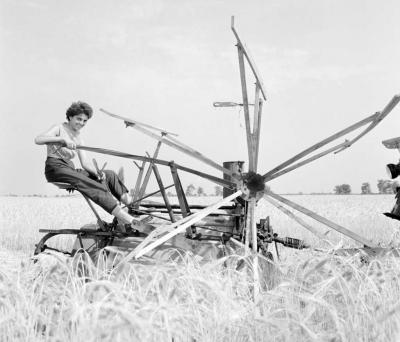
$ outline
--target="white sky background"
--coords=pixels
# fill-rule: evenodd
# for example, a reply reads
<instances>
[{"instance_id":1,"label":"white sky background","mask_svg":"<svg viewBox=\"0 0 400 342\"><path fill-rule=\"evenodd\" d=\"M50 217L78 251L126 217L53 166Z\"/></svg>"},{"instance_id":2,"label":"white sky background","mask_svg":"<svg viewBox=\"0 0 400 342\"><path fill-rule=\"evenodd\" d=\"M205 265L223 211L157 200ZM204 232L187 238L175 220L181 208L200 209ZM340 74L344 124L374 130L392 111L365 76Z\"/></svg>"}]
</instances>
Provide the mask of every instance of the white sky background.
<instances>
[{"instance_id":1,"label":"white sky background","mask_svg":"<svg viewBox=\"0 0 400 342\"><path fill-rule=\"evenodd\" d=\"M217 162L229 160L247 160L247 153L243 113L237 108L213 108L213 101L242 101L235 39L230 29L230 17L235 14L237 30L249 48L263 78L268 98L264 106L260 147L259 172L263 174L300 151L330 135L384 108L394 94L400 93L400 2L395 0L381 1L312 0L308 1L160 1L60 1L41 0L19 1L1 0L1 52L0 96L2 105L0 131L1 177L0 194L59 194L55 187L46 183L44 176L45 147L33 144L34 137L54 124L65 120L65 110L74 100L88 101L96 112L82 132L87 146L108 148L136 154L152 153L157 142L98 111L100 108L178 133L179 139ZM398 161L398 152L384 148L380 141L400 135L400 105L379 126L352 147L337 155L330 155L272 181L270 185L276 192L331 192L335 185L349 182L354 192L360 192L361 182L369 181L375 192L378 178L387 178L384 168L386 163ZM165 146L158 157L220 176L219 172ZM131 161L90 153L101 164L106 161L113 170L124 166L129 188L134 186L137 170ZM185 187L190 181L212 193L214 185L195 176L180 174ZM249 95L253 98L254 88L248 73ZM157 188L153 180L148 191Z\"/></svg>"}]
</instances>

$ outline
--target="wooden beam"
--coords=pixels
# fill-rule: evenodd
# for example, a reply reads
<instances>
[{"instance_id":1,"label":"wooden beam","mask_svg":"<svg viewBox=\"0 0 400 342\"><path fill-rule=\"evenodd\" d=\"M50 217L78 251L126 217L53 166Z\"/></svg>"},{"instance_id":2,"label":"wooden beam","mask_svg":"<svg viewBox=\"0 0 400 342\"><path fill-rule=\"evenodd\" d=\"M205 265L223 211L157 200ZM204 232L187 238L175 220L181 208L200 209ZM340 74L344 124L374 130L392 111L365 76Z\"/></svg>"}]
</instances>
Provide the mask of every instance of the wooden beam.
<instances>
[{"instance_id":1,"label":"wooden beam","mask_svg":"<svg viewBox=\"0 0 400 342\"><path fill-rule=\"evenodd\" d=\"M311 153L331 142L353 131L374 120L378 117L380 113L376 113L344 129L315 144L289 159L276 167L263 175L264 179L268 179L271 175L281 170L287 166L293 163Z\"/></svg>"},{"instance_id":2,"label":"wooden beam","mask_svg":"<svg viewBox=\"0 0 400 342\"><path fill-rule=\"evenodd\" d=\"M247 87L245 69L243 54L242 48L238 44L238 51L239 63L240 75L242 91L243 105L245 121L246 133L248 151L249 163L249 171L254 171L253 149L252 134L250 124L250 118L248 100Z\"/></svg>"},{"instance_id":3,"label":"wooden beam","mask_svg":"<svg viewBox=\"0 0 400 342\"><path fill-rule=\"evenodd\" d=\"M301 212L319 222L324 224L329 227L335 230L368 247L377 247L374 243L367 239L325 218L312 211L297 204L283 197L268 190L266 190L265 195L269 196L291 207L296 210Z\"/></svg>"},{"instance_id":4,"label":"wooden beam","mask_svg":"<svg viewBox=\"0 0 400 342\"><path fill-rule=\"evenodd\" d=\"M165 139L163 140L163 137L156 134L141 126L144 125L137 125L133 120L129 119L129 121L125 121L126 125L135 129L145 134L146 135L159 141L162 141L167 145L194 158L199 160L210 166L231 176L233 176L230 170L224 168L219 164L206 157L199 152L193 149L189 149L181 145ZM102 110L104 112L110 115L112 113ZM113 116L118 117L117 115L113 114Z\"/></svg>"},{"instance_id":5,"label":"wooden beam","mask_svg":"<svg viewBox=\"0 0 400 342\"><path fill-rule=\"evenodd\" d=\"M100 148L85 146L81 145L77 145L76 149L79 149L91 152L104 154L129 159L145 161L149 162L153 162L160 165L169 166L171 162L163 160L150 158L144 156L134 155L118 151ZM174 163L177 168L181 170L189 173L194 174L205 179L207 179L215 183L231 189L235 189L237 187L235 183L221 178L217 177L186 167L180 165L176 163Z\"/></svg>"},{"instance_id":6,"label":"wooden beam","mask_svg":"<svg viewBox=\"0 0 400 342\"><path fill-rule=\"evenodd\" d=\"M259 72L258 71L251 55L248 48L246 46L241 40L234 26L234 18L232 15L231 20L231 28L237 40L238 46L240 46L241 47L251 69L260 87L264 100L266 100L266 93L262 79Z\"/></svg>"}]
</instances>

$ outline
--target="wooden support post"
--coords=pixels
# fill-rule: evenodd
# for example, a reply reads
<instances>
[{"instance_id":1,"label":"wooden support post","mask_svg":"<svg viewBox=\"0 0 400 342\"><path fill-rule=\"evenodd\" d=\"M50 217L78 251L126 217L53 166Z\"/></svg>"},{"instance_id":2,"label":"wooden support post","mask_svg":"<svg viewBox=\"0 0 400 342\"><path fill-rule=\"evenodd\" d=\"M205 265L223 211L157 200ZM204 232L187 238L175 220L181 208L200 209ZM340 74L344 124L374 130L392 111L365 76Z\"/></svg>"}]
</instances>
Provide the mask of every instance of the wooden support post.
<instances>
[{"instance_id":1,"label":"wooden support post","mask_svg":"<svg viewBox=\"0 0 400 342\"><path fill-rule=\"evenodd\" d=\"M142 184L140 190L139 194L139 198L143 197L143 196L145 193L151 174L153 169L154 161L153 161L151 162L150 162L149 166ZM158 141L158 142L152 159L156 159L158 155L161 145L163 141L162 140Z\"/></svg>"},{"instance_id":2,"label":"wooden support post","mask_svg":"<svg viewBox=\"0 0 400 342\"><path fill-rule=\"evenodd\" d=\"M173 212L167 195L165 189L160 175L157 167L154 163L153 165L153 172L155 176L160 189L160 191L164 200L164 202L170 218L172 222L176 222L176 220L173 214Z\"/></svg>"},{"instance_id":3,"label":"wooden support post","mask_svg":"<svg viewBox=\"0 0 400 342\"><path fill-rule=\"evenodd\" d=\"M237 45L238 50L239 64L241 84L242 89L243 105L245 120L247 142L249 161L249 171L254 171L253 148L253 144L250 123L249 106L248 102L247 87L245 69L243 54L243 51L240 44Z\"/></svg>"},{"instance_id":4,"label":"wooden support post","mask_svg":"<svg viewBox=\"0 0 400 342\"><path fill-rule=\"evenodd\" d=\"M178 175L177 169L173 162L171 162L170 165L171 172L172 176L175 186L175 188L179 203L182 214L183 217L187 217L191 214L189 205L188 204L183 188ZM192 237L196 232L196 228L194 227L188 227L186 231L187 236Z\"/></svg>"},{"instance_id":5,"label":"wooden support post","mask_svg":"<svg viewBox=\"0 0 400 342\"><path fill-rule=\"evenodd\" d=\"M258 121L258 127L256 139L256 158L255 156L256 162L256 170L258 166L259 150L260 138L261 124L262 112L263 106L263 102L260 98L258 113L259 118Z\"/></svg>"},{"instance_id":6,"label":"wooden support post","mask_svg":"<svg viewBox=\"0 0 400 342\"><path fill-rule=\"evenodd\" d=\"M141 197L139 197L140 187L144 171L144 166L145 168L146 161L142 161L142 165L140 167L134 160L135 165L138 167L139 171L136 181L136 182L133 195L133 202L135 202Z\"/></svg>"},{"instance_id":7,"label":"wooden support post","mask_svg":"<svg viewBox=\"0 0 400 342\"><path fill-rule=\"evenodd\" d=\"M258 253L257 232L257 228L255 218L255 214L256 200L254 197L249 200L249 207L248 214L250 217L249 222L251 226L247 228L251 231L252 247L253 255L252 253L253 261L253 296L255 301L257 300L259 293L259 281L258 258Z\"/></svg>"},{"instance_id":8,"label":"wooden support post","mask_svg":"<svg viewBox=\"0 0 400 342\"><path fill-rule=\"evenodd\" d=\"M267 190L265 194L301 212L317 221L322 223L331 228L347 236L356 241L361 243L365 246L370 247L377 247L374 243L367 239L325 218L312 211L297 204L279 195Z\"/></svg>"},{"instance_id":9,"label":"wooden support post","mask_svg":"<svg viewBox=\"0 0 400 342\"><path fill-rule=\"evenodd\" d=\"M260 88L258 83L256 83L255 95L254 106L253 127L252 134L252 141L253 147L252 145L253 161L254 164L253 168L254 172L257 172L258 156L260 130L262 103L260 99Z\"/></svg>"}]
</instances>

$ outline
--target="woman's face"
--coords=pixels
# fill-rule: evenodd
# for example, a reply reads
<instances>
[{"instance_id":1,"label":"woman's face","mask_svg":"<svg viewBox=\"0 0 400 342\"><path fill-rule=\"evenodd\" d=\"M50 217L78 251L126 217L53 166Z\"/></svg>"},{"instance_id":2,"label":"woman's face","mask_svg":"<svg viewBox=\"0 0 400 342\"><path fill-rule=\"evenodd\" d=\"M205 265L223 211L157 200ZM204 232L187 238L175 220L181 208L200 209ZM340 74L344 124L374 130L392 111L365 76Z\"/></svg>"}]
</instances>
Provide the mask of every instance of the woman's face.
<instances>
[{"instance_id":1,"label":"woman's face","mask_svg":"<svg viewBox=\"0 0 400 342\"><path fill-rule=\"evenodd\" d=\"M76 132L79 132L81 128L82 128L85 126L88 119L88 116L85 114L81 113L70 118L69 122L68 123L71 129Z\"/></svg>"}]
</instances>

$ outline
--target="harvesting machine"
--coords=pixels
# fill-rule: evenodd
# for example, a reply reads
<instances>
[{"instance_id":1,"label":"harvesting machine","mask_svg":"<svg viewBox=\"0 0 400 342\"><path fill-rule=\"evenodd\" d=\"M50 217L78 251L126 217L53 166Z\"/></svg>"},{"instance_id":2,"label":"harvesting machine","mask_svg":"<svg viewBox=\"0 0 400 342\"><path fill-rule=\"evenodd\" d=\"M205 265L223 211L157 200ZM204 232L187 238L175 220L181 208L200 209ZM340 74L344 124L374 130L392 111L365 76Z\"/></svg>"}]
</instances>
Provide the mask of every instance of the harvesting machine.
<instances>
[{"instance_id":1,"label":"harvesting machine","mask_svg":"<svg viewBox=\"0 0 400 342\"><path fill-rule=\"evenodd\" d=\"M78 149L133 160L139 169L135 188L133 192L134 202L129 209L147 228L141 231L126 232L116 220L110 223L104 222L96 211L89 199L85 198L96 216L97 224L95 228L90 228L55 230L39 230L45 234L36 247L35 255L49 248L46 243L49 238L62 234L76 234L76 241L70 255L82 250L93 253L108 245L123 253L125 260L138 259L144 256L157 257L166 249L189 251L198 256L216 258L232 249L242 248L246 255L252 255L255 264L259 258L272 258L268 247L272 243L298 249L308 248L304 241L290 237L280 237L273 230L268 216L256 222L255 213L259 201L266 201L283 212L313 234L322 239L328 238L293 212L299 212L354 240L360 246L351 251L361 250L372 255L386 253L390 250L378 246L368 239L286 198L271 191L266 184L272 180L331 153L338 153L350 147L375 127L390 113L400 100L400 95L395 95L383 109L320 141L266 172L259 172L258 167L260 132L263 106L268 96L260 74L248 48L240 38L232 16L231 29L236 39L242 94L241 102L215 102L214 107L227 107L240 106L243 110L245 123L248 158L248 166L246 171L244 161L235 161L220 163L214 161L178 140L175 133L100 109L103 113L156 140L156 147L152 156L135 155L118 151L86 146L77 146ZM182 172L189 173L207 180L223 187L222 199L211 205L189 205L180 178ZM190 168L175 162L158 158L161 145L166 145L197 160L215 169L221 176L214 175ZM361 127L365 127L360 133L320 152L323 147L353 132ZM254 100L250 101L247 89L248 77L245 66L255 82ZM162 166L169 169L174 183L167 186L159 171ZM159 190L147 194L147 187L151 173L155 176ZM166 190L172 187L176 190L178 204L172 204ZM148 197L160 193L163 200L160 204L147 201ZM74 190L70 184L56 183L61 189Z\"/></svg>"}]
</instances>

